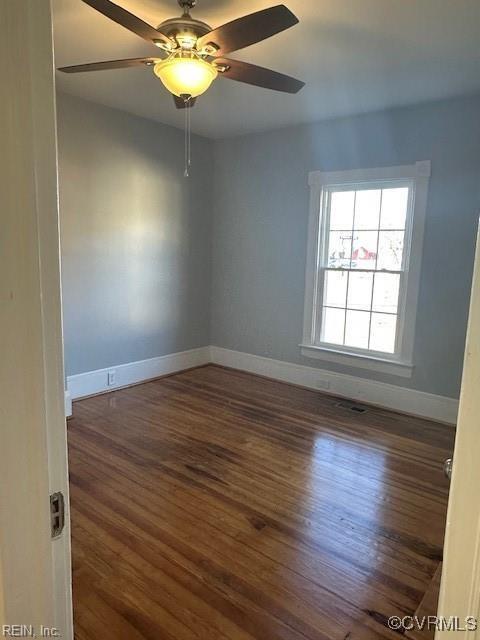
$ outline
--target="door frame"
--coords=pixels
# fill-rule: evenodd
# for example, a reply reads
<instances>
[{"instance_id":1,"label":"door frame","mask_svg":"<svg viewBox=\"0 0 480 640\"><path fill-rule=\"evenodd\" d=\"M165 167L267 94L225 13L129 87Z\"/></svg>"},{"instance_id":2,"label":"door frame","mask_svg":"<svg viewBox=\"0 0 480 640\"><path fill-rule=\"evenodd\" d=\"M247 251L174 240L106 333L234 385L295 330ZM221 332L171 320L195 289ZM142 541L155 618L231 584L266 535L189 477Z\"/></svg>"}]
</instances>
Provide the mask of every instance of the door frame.
<instances>
[{"instance_id":1,"label":"door frame","mask_svg":"<svg viewBox=\"0 0 480 640\"><path fill-rule=\"evenodd\" d=\"M56 627L67 640L73 639L71 584L71 565L64 383L60 272L56 126L51 6L49 0L5 0L0 5L0 77L1 81L0 120L3 147L0 159L0 208L2 219L2 233L0 239L0 386L2 397L0 405L0 462L2 469L0 488L0 624L33 625L39 635L39 626ZM65 527L61 537L51 540L49 495L57 491L63 492L66 508Z\"/></svg>"},{"instance_id":2,"label":"door frame","mask_svg":"<svg viewBox=\"0 0 480 640\"><path fill-rule=\"evenodd\" d=\"M480 227L477 236L477 245L473 277L458 419L447 520L441 585L438 615L447 618L458 617L461 626L465 626L464 621L468 616L476 617L480 626L480 503L478 491L480 484L480 439L479 435L480 419ZM480 638L480 628L473 635L471 631L461 631L439 630L435 635L436 640L453 637L459 640L465 637L472 640Z\"/></svg>"}]
</instances>

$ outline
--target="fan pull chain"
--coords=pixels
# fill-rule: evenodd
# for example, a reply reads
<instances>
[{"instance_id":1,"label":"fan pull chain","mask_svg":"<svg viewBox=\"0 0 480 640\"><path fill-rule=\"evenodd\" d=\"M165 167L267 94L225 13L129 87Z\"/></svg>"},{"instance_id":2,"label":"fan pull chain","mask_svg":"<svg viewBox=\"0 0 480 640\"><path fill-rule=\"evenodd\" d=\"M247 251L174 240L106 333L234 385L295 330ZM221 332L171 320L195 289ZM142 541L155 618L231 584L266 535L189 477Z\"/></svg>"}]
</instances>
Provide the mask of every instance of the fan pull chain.
<instances>
[{"instance_id":1,"label":"fan pull chain","mask_svg":"<svg viewBox=\"0 0 480 640\"><path fill-rule=\"evenodd\" d=\"M190 177L189 171L191 164L191 109L189 105L190 97L185 99L185 130L184 140L185 154L184 153L185 160L184 178Z\"/></svg>"},{"instance_id":2,"label":"fan pull chain","mask_svg":"<svg viewBox=\"0 0 480 640\"><path fill-rule=\"evenodd\" d=\"M188 109L185 105L185 114L184 119L185 117L184 128L184 178L189 177L188 168Z\"/></svg>"},{"instance_id":3,"label":"fan pull chain","mask_svg":"<svg viewBox=\"0 0 480 640\"><path fill-rule=\"evenodd\" d=\"M191 111L190 104L188 109L187 107L188 123L188 167L190 167L191 163ZM190 102L191 98L189 98Z\"/></svg>"}]
</instances>

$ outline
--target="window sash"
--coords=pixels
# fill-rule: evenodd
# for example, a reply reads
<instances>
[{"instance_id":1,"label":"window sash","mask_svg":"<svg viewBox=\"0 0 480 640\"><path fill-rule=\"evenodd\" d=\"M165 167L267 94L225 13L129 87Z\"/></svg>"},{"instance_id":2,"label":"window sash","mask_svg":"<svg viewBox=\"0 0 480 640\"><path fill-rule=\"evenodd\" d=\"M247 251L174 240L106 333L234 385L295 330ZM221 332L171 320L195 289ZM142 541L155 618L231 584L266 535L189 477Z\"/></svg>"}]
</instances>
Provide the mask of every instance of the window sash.
<instances>
[{"instance_id":1,"label":"window sash","mask_svg":"<svg viewBox=\"0 0 480 640\"><path fill-rule=\"evenodd\" d=\"M402 353L402 349L406 312L406 300L408 281L411 246L415 189L415 181L410 179L397 179L386 181L370 181L358 184L351 183L323 186L320 195L318 238L312 325L312 341L314 345L350 353L392 358L400 360ZM331 199L332 193L339 191L353 191L408 187L408 197L403 242L402 264L400 270L374 269L367 269L347 267L328 267L328 260ZM347 345L324 342L321 338L323 314L323 309L326 305L324 287L326 271L350 272L390 273L399 275L399 291L397 309L397 313L387 315L396 315L396 328L395 347L393 353L373 350L368 348L351 347ZM379 218L379 227L371 230L378 232L377 243L377 259L380 233L383 230ZM354 219L351 229L345 229L346 233L354 233ZM348 309L348 289L345 307L334 307L341 309ZM386 231L396 231L393 229L383 229ZM373 313L371 307L369 313Z\"/></svg>"},{"instance_id":2,"label":"window sash","mask_svg":"<svg viewBox=\"0 0 480 640\"><path fill-rule=\"evenodd\" d=\"M326 305L324 288L325 278L325 272L333 269L323 268L319 268L318 273L317 303L315 303L315 311L313 321L313 344L317 346L325 346L326 348L335 349L362 354L369 354L374 356L383 357L387 356L393 358L400 356L403 333L403 326L405 311L405 302L407 282L407 273L403 271L387 272L396 274L400 276L399 283L399 290L397 306L397 313L391 313L374 310L372 308L364 310L352 308L348 306L348 288L347 292L345 306ZM323 311L324 307L340 309L346 311L363 311L370 314L374 313L395 316L397 320L394 352L378 351L368 348L353 347L348 345L323 341L321 335L322 331ZM335 271L354 273L359 271L355 269L337 269ZM365 270L362 272L379 273L388 273L384 271ZM373 283L372 285L372 296L373 294Z\"/></svg>"}]
</instances>

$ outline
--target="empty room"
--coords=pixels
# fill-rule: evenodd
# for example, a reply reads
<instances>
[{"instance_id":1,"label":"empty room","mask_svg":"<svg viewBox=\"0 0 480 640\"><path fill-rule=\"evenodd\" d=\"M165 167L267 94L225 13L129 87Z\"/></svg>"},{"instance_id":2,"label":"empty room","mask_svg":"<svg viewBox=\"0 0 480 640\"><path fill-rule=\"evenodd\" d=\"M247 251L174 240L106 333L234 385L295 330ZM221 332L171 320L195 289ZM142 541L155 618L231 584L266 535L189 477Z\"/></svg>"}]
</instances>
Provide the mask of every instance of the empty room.
<instances>
[{"instance_id":1,"label":"empty room","mask_svg":"<svg viewBox=\"0 0 480 640\"><path fill-rule=\"evenodd\" d=\"M480 611L479 391L480 379L480 257L476 257L480 192L480 3L475 0L288 0L287 5L219 0L2 0L3 123L2 195L2 365L0 535L0 618L4 637L31 635L81 640L409 640L476 637Z\"/></svg>"}]
</instances>

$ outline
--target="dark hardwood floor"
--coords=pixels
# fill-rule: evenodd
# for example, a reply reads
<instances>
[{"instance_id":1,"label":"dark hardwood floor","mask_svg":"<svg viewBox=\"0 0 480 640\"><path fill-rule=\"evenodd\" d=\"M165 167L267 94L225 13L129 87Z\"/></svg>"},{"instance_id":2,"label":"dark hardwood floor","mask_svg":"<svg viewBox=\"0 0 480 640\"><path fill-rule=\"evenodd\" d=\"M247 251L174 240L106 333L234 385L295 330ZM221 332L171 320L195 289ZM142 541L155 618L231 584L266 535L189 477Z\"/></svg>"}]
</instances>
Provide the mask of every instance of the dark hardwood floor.
<instances>
[{"instance_id":1,"label":"dark hardwood floor","mask_svg":"<svg viewBox=\"0 0 480 640\"><path fill-rule=\"evenodd\" d=\"M231 370L209 366L75 403L68 430L70 463L76 639L84 640L376 640L401 637L385 626L389 615L411 615L418 609L441 560L448 487L442 472L442 461L451 454L455 432L449 427L371 407L361 415L337 406L339 399Z\"/></svg>"}]
</instances>

